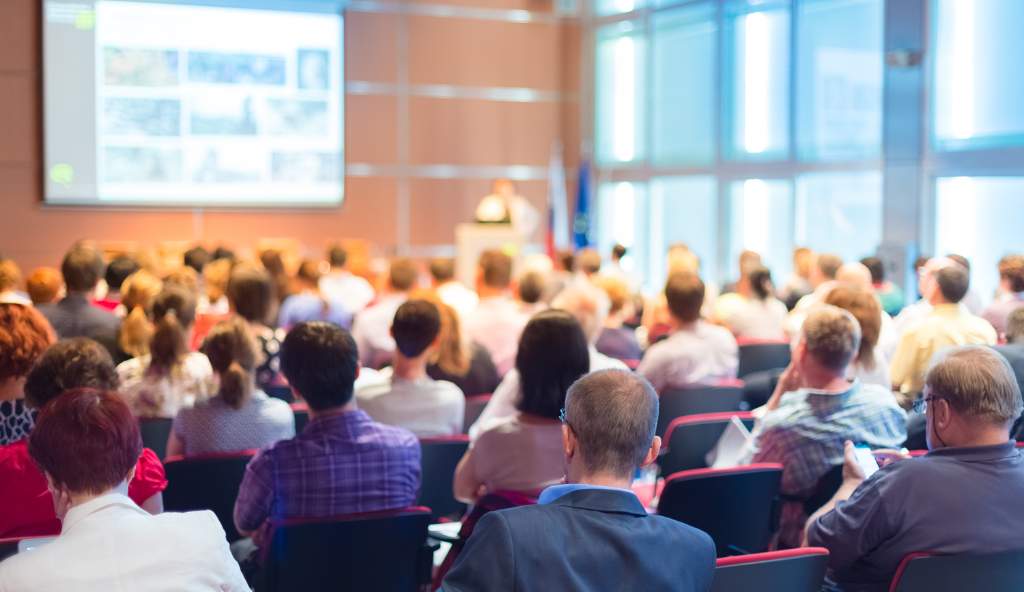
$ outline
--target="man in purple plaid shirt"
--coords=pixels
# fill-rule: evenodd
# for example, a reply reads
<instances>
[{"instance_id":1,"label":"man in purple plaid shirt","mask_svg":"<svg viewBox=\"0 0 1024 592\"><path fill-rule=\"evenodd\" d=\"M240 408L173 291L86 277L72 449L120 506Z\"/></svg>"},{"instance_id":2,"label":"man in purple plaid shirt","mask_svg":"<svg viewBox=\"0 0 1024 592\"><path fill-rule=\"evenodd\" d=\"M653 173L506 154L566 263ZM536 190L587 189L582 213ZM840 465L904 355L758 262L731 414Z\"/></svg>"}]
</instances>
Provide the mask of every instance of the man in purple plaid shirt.
<instances>
[{"instance_id":1,"label":"man in purple plaid shirt","mask_svg":"<svg viewBox=\"0 0 1024 592\"><path fill-rule=\"evenodd\" d=\"M247 466L234 509L234 520L240 534L251 536L257 547L269 544L269 526L272 521L293 518L312 518L404 508L415 503L420 484L420 447L417 438L407 430L375 423L366 413L356 408L352 387L359 371L357 348L351 336L338 326L323 322L308 322L294 326L284 341L281 352L281 368L293 389L310 407L310 422L301 434L292 439L281 441L259 452Z\"/></svg>"}]
</instances>

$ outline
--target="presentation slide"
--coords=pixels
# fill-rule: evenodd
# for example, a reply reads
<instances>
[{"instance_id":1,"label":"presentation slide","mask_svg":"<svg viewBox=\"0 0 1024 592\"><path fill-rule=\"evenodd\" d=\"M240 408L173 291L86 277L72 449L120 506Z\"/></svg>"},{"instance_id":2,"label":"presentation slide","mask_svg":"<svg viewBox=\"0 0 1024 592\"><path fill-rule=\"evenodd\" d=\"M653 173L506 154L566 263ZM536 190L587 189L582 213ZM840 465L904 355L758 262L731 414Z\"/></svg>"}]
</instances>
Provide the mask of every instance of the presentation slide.
<instances>
[{"instance_id":1,"label":"presentation slide","mask_svg":"<svg viewBox=\"0 0 1024 592\"><path fill-rule=\"evenodd\" d=\"M45 201L63 205L297 207L338 205L344 194L343 27L340 2L324 0L230 1L84 1L45 0L43 28Z\"/></svg>"}]
</instances>

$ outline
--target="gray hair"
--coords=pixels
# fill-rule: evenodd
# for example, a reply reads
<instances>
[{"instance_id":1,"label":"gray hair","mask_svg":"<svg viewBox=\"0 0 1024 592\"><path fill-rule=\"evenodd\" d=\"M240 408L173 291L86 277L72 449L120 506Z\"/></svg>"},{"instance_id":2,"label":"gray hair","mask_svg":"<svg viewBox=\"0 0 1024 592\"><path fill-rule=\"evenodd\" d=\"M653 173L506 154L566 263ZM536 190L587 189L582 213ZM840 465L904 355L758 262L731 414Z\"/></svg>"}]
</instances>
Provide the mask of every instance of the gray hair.
<instances>
[{"instance_id":1,"label":"gray hair","mask_svg":"<svg viewBox=\"0 0 1024 592\"><path fill-rule=\"evenodd\" d=\"M586 471L591 474L605 472L620 476L631 476L643 460L654 438L659 414L659 400L656 391L646 379L629 371L619 370L602 370L580 377L569 389L566 398L566 421L579 442L580 454Z\"/></svg>"},{"instance_id":2,"label":"gray hair","mask_svg":"<svg viewBox=\"0 0 1024 592\"><path fill-rule=\"evenodd\" d=\"M1024 409L1020 389L1010 365L1002 355L986 346L970 345L950 348L936 355L925 377L925 384L933 396L943 398L958 412L969 417L996 424L1005 424L1018 418Z\"/></svg>"},{"instance_id":3,"label":"gray hair","mask_svg":"<svg viewBox=\"0 0 1024 592\"><path fill-rule=\"evenodd\" d=\"M580 324L589 344L594 344L599 337L609 313L611 304L608 296L604 291L588 282L579 281L571 284L559 293L551 303L552 308L564 310L574 316Z\"/></svg>"},{"instance_id":4,"label":"gray hair","mask_svg":"<svg viewBox=\"0 0 1024 592\"><path fill-rule=\"evenodd\" d=\"M838 373L843 372L860 351L861 331L858 321L850 312L833 305L823 305L811 310L803 324L802 331L808 353L823 366Z\"/></svg>"},{"instance_id":5,"label":"gray hair","mask_svg":"<svg viewBox=\"0 0 1024 592\"><path fill-rule=\"evenodd\" d=\"M1010 343L1024 342L1024 306L1019 306L1012 311L1007 320L1007 324L1005 333L1007 341Z\"/></svg>"}]
</instances>

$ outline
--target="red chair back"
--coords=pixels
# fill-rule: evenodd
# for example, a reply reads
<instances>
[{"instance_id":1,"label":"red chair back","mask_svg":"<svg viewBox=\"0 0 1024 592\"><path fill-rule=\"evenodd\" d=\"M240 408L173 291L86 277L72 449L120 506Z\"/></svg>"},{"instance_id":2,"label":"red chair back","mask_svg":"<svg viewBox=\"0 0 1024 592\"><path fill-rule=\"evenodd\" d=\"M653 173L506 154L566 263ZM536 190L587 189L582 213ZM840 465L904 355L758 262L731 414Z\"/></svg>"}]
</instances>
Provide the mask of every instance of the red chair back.
<instances>
[{"instance_id":1,"label":"red chair back","mask_svg":"<svg viewBox=\"0 0 1024 592\"><path fill-rule=\"evenodd\" d=\"M890 592L959 592L969 590L1001 591L1024 590L1024 549L990 554L936 555L924 552L908 554L902 561L896 571L890 585Z\"/></svg>"},{"instance_id":2,"label":"red chair back","mask_svg":"<svg viewBox=\"0 0 1024 592\"><path fill-rule=\"evenodd\" d=\"M481 395L468 396L465 401L463 432L468 434L469 428L475 423L482 413L484 409L491 399L492 394L485 394Z\"/></svg>"},{"instance_id":3,"label":"red chair back","mask_svg":"<svg viewBox=\"0 0 1024 592\"><path fill-rule=\"evenodd\" d=\"M756 590L760 592L818 592L823 584L829 554L827 549L811 547L721 558L717 560L711 592L731 592L747 590Z\"/></svg>"},{"instance_id":4,"label":"red chair back","mask_svg":"<svg viewBox=\"0 0 1024 592\"><path fill-rule=\"evenodd\" d=\"M708 452L714 448L732 417L738 417L750 430L754 421L750 412L723 412L692 415L674 418L668 426L663 441L663 453L659 460L660 471L663 476L686 470L707 468L705 458Z\"/></svg>"},{"instance_id":5,"label":"red chair back","mask_svg":"<svg viewBox=\"0 0 1024 592\"><path fill-rule=\"evenodd\" d=\"M791 357L790 343L783 341L766 341L752 342L746 341L740 343L738 353L738 377L743 378L753 373L769 370L785 368L789 364Z\"/></svg>"},{"instance_id":6,"label":"red chair back","mask_svg":"<svg viewBox=\"0 0 1024 592\"><path fill-rule=\"evenodd\" d=\"M712 385L696 385L678 389L668 390L662 393L659 398L659 414L657 432L658 436L664 436L670 423L679 417L702 414L730 412L740 411L743 400L743 387L741 381L728 381Z\"/></svg>"},{"instance_id":7,"label":"red chair back","mask_svg":"<svg viewBox=\"0 0 1024 592\"><path fill-rule=\"evenodd\" d=\"M468 448L469 437L464 435L446 437L426 438L421 439L421 487L417 504L431 508L434 522L458 520L467 507L455 499L453 489L453 480L456 467Z\"/></svg>"},{"instance_id":8,"label":"red chair back","mask_svg":"<svg viewBox=\"0 0 1024 592\"><path fill-rule=\"evenodd\" d=\"M198 510L209 510L214 512L225 531L228 541L232 542L240 538L233 520L234 506L247 465L257 451L249 450L235 453L203 455L189 458L177 457L168 458L164 465L168 486L163 493L164 510L179 512Z\"/></svg>"},{"instance_id":9,"label":"red chair back","mask_svg":"<svg viewBox=\"0 0 1024 592\"><path fill-rule=\"evenodd\" d=\"M715 542L719 557L765 551L778 524L779 492L783 468L781 464L763 463L727 469L701 469L679 472L667 477L658 506L658 513L693 526L708 533Z\"/></svg>"}]
</instances>

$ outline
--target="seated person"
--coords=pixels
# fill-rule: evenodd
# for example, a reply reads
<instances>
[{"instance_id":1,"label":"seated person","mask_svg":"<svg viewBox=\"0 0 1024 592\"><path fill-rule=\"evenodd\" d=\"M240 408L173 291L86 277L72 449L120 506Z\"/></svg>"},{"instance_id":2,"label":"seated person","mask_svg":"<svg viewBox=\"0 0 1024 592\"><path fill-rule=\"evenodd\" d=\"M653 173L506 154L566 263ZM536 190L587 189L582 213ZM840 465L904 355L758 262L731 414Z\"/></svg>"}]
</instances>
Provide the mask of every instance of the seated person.
<instances>
[{"instance_id":1,"label":"seated person","mask_svg":"<svg viewBox=\"0 0 1024 592\"><path fill-rule=\"evenodd\" d=\"M729 328L737 338L764 340L780 340L785 338L784 326L788 313L786 305L776 298L770 270L758 264L744 272L736 286L735 302L731 305L722 308L716 307L717 321ZM729 295L723 295L719 300L725 300Z\"/></svg>"},{"instance_id":2,"label":"seated person","mask_svg":"<svg viewBox=\"0 0 1024 592\"><path fill-rule=\"evenodd\" d=\"M550 486L541 493L539 504L490 512L481 519L441 588L446 592L511 589L536 591L554 586L563 591L624 590L703 592L710 588L715 566L715 546L708 535L683 523L648 513L629 487L637 469L656 461L662 441L655 434L659 409L657 392L642 378L620 369L592 373L576 381L566 394L562 430L562 455L568 467L567 483Z\"/></svg>"},{"instance_id":3,"label":"seated person","mask_svg":"<svg viewBox=\"0 0 1024 592\"><path fill-rule=\"evenodd\" d=\"M595 344L598 351L608 356L625 361L639 361L642 356L642 351L636 336L635 330L625 325L625 321L635 316L636 311L632 301L632 294L626 281L621 276L606 275L594 277L593 282L607 294L611 305L603 328Z\"/></svg>"},{"instance_id":4,"label":"seated person","mask_svg":"<svg viewBox=\"0 0 1024 592\"><path fill-rule=\"evenodd\" d=\"M198 403L194 407L181 409L175 418L167 449L168 456L180 455L189 456L214 453L227 453L261 448L295 435L294 413L286 402L268 396L255 385L255 370L258 353L256 342L243 319L236 317L217 324L206 337L202 349L217 375L219 386L214 397Z\"/></svg>"},{"instance_id":5,"label":"seated person","mask_svg":"<svg viewBox=\"0 0 1024 592\"><path fill-rule=\"evenodd\" d=\"M734 337L727 329L704 322L701 318L701 308L704 302L705 290L704 284L696 274L691 272L675 272L669 276L664 289L664 293L669 313L672 332L669 337L653 345L648 349L637 370L643 376L661 393L670 389L736 378L738 367L738 347Z\"/></svg>"},{"instance_id":6,"label":"seated person","mask_svg":"<svg viewBox=\"0 0 1024 592\"><path fill-rule=\"evenodd\" d=\"M39 310L51 324L59 338L86 337L93 339L102 344L113 355L119 355L118 336L120 319L111 312L95 306L91 304L99 280L104 271L103 260L98 250L87 245L77 243L65 256L61 265L61 273L64 280L66 295L58 302L39 306Z\"/></svg>"},{"instance_id":7,"label":"seated person","mask_svg":"<svg viewBox=\"0 0 1024 592\"><path fill-rule=\"evenodd\" d=\"M427 367L427 375L436 380L443 380L453 383L467 396L493 393L500 381L497 370L486 348L475 342L470 341L463 331L461 318L454 308L438 300L434 302L438 308L441 320L438 346Z\"/></svg>"},{"instance_id":8,"label":"seated person","mask_svg":"<svg viewBox=\"0 0 1024 592\"><path fill-rule=\"evenodd\" d=\"M1024 306L1011 313L1008 319L1006 336L1008 342L1004 345L994 347L1009 363L1016 377L1020 389L1024 392ZM1024 421L1018 423L1019 431L1015 432L1020 440L1024 440Z\"/></svg>"},{"instance_id":9,"label":"seated person","mask_svg":"<svg viewBox=\"0 0 1024 592\"><path fill-rule=\"evenodd\" d=\"M889 378L889 366L884 354L878 346L881 333L881 307L877 298L868 291L841 284L832 289L825 299L825 304L830 304L848 311L857 319L861 332L861 340L858 354L848 368L847 375L848 379L857 379L864 383L877 385L889 389L891 385Z\"/></svg>"},{"instance_id":10,"label":"seated person","mask_svg":"<svg viewBox=\"0 0 1024 592\"><path fill-rule=\"evenodd\" d=\"M33 427L35 410L25 403L24 388L26 377L38 359L55 340L54 332L45 318L34 307L12 303L0 303L0 352L0 445L6 445L26 438Z\"/></svg>"},{"instance_id":11,"label":"seated person","mask_svg":"<svg viewBox=\"0 0 1024 592\"><path fill-rule=\"evenodd\" d=\"M766 413L754 429L756 452L753 458L754 463L783 463L784 469L780 491L790 499L784 504L780 523L779 546L785 548L799 546L806 517L803 511L803 502L814 494L817 483L829 470L843 463L843 440L850 440L877 448L899 448L906 436L906 415L891 392L885 388L846 379L848 367L859 351L860 331L857 321L849 312L834 306L822 305L808 313L791 363L781 376L774 392L766 406Z\"/></svg>"},{"instance_id":12,"label":"seated person","mask_svg":"<svg viewBox=\"0 0 1024 592\"><path fill-rule=\"evenodd\" d=\"M38 422L29 439L29 454L44 474L58 518L64 523L59 537L29 552L18 554L0 563L0 590L24 592L62 590L179 590L219 592L241 592L250 590L229 551L223 528L212 511L151 515L137 505L127 494L143 449L137 420L117 393L92 389L77 389L62 394L40 411Z\"/></svg>"},{"instance_id":13,"label":"seated person","mask_svg":"<svg viewBox=\"0 0 1024 592\"><path fill-rule=\"evenodd\" d=\"M346 329L351 328L352 314L346 307L342 299L322 292L319 287L321 275L317 261L306 260L301 263L295 278L296 292L288 296L282 303L278 318L278 326L287 329L300 322L320 320L330 322Z\"/></svg>"},{"instance_id":14,"label":"seated person","mask_svg":"<svg viewBox=\"0 0 1024 592\"><path fill-rule=\"evenodd\" d=\"M441 320L437 306L425 300L414 299L405 302L397 310L390 330L396 344L393 365L380 371L378 379L360 385L356 390L357 404L373 419L381 423L405 428L420 437L461 434L464 420L465 398L461 390L450 382L433 380L426 373L427 361L433 354L438 344Z\"/></svg>"},{"instance_id":15,"label":"seated person","mask_svg":"<svg viewBox=\"0 0 1024 592\"><path fill-rule=\"evenodd\" d=\"M138 262L130 256L121 255L110 261L106 268L104 279L107 290L103 298L93 301L94 305L109 311L114 312L121 303L121 289L125 280L141 268Z\"/></svg>"},{"instance_id":16,"label":"seated person","mask_svg":"<svg viewBox=\"0 0 1024 592\"><path fill-rule=\"evenodd\" d=\"M513 366L516 355L516 345L523 328L529 319L529 315L523 311L512 296L513 261L511 257L499 250L487 250L480 255L477 273L476 290L480 298L478 305L464 320L467 335L488 350L502 378Z\"/></svg>"},{"instance_id":17,"label":"seated person","mask_svg":"<svg viewBox=\"0 0 1024 592\"><path fill-rule=\"evenodd\" d=\"M479 300L478 295L455 278L455 260L451 258L436 258L430 261L429 269L432 281L432 286L441 302L450 306L462 317L468 316L476 306Z\"/></svg>"},{"instance_id":18,"label":"seated person","mask_svg":"<svg viewBox=\"0 0 1024 592\"><path fill-rule=\"evenodd\" d=\"M324 321L298 324L289 332L281 350L281 367L295 396L308 403L310 420L304 431L292 439L280 441L256 455L246 469L234 510L234 521L239 531L258 546L269 543L269 521L292 518L317 518L404 508L415 503L420 485L420 446L415 436L407 430L377 423L357 407L353 398L353 384L359 372L358 356L354 340L345 330Z\"/></svg>"},{"instance_id":19,"label":"seated person","mask_svg":"<svg viewBox=\"0 0 1024 592\"><path fill-rule=\"evenodd\" d=\"M284 384L284 380L280 373L280 348L286 332L281 329L274 329L269 326L271 313L276 303L275 289L272 278L264 269L250 265L243 264L235 267L231 272L227 289L227 294L230 310L246 321L259 346L261 360L256 370L256 385L263 390Z\"/></svg>"},{"instance_id":20,"label":"seated person","mask_svg":"<svg viewBox=\"0 0 1024 592\"><path fill-rule=\"evenodd\" d=\"M54 513L54 501L47 489L47 481L37 465L30 458L27 438L0 448L0 527L0 538L28 536L49 536L61 532L61 523ZM59 341L45 352L27 376L24 389L27 405L38 410L67 390L85 387L108 391L115 390L118 385L117 373L108 352L96 342L83 338ZM144 448L138 456L133 476L129 479L127 495L142 508L154 514L161 512L163 507L162 492L167 486L163 465L152 450ZM74 446L87 445L87 442L76 442Z\"/></svg>"},{"instance_id":21,"label":"seated person","mask_svg":"<svg viewBox=\"0 0 1024 592\"><path fill-rule=\"evenodd\" d=\"M989 348L963 345L942 353L926 375L923 399L917 405L926 407L928 453L924 457L895 460L866 479L854 457L852 443L847 441L843 484L832 500L807 522L807 543L829 549L830 577L844 590L886 591L900 561L910 552L925 551L937 554L975 554L1024 549L1024 513L1019 512L1024 494L1024 458L1009 436L1010 425L1022 412L1021 394L1007 362Z\"/></svg>"},{"instance_id":22,"label":"seated person","mask_svg":"<svg viewBox=\"0 0 1024 592\"><path fill-rule=\"evenodd\" d=\"M480 432L459 463L455 473L453 487L456 498L467 503L473 502L488 492L511 491L535 494L550 485L560 482L565 475L561 447L560 411L564 405L566 391L573 382L589 371L590 361L587 342L579 323L569 313L558 310L550 310L536 314L525 327L519 341L516 368L521 385L521 396L516 402L517 413L509 417L499 417L481 426Z\"/></svg>"},{"instance_id":23,"label":"seated person","mask_svg":"<svg viewBox=\"0 0 1024 592\"><path fill-rule=\"evenodd\" d=\"M1015 254L1003 257L999 262L998 268L1000 281L999 286L999 295L996 300L985 309L981 316L990 323L1001 337L1007 335L1007 327L1010 314L1024 306L1024 255Z\"/></svg>"},{"instance_id":24,"label":"seated person","mask_svg":"<svg viewBox=\"0 0 1024 592\"><path fill-rule=\"evenodd\" d=\"M376 369L382 367L391 361L395 346L388 329L399 306L409 298L409 294L418 284L418 269L413 261L404 258L391 261L388 274L386 289L373 304L361 311L355 318L352 328L352 336L358 346L359 361L365 366Z\"/></svg>"},{"instance_id":25,"label":"seated person","mask_svg":"<svg viewBox=\"0 0 1024 592\"><path fill-rule=\"evenodd\" d=\"M138 417L174 417L180 409L192 406L195 402L207 399L213 391L213 372L207 357L200 353L189 351L190 331L195 320L196 302L192 294L177 285L163 289L153 301L150 319L132 313L123 323L122 332L149 336L147 353L121 363L117 368L121 383L120 393L124 396Z\"/></svg>"},{"instance_id":26,"label":"seated person","mask_svg":"<svg viewBox=\"0 0 1024 592\"><path fill-rule=\"evenodd\" d=\"M340 243L329 246L326 254L330 270L319 279L319 289L330 298L338 298L347 310L353 314L357 314L367 307L374 299L375 295L374 289L366 279L352 273L349 269L349 257L348 252Z\"/></svg>"}]
</instances>

